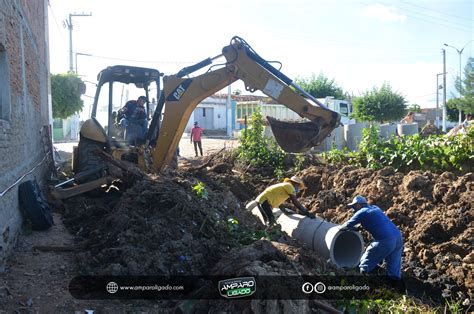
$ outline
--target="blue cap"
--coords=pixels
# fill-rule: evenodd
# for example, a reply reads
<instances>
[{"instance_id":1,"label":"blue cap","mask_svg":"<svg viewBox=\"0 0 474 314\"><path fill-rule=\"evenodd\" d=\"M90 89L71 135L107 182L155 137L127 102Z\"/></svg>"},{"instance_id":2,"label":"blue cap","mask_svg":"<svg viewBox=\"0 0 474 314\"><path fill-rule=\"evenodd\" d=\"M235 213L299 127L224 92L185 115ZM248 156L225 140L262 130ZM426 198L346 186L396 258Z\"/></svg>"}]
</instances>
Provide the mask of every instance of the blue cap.
<instances>
[{"instance_id":1,"label":"blue cap","mask_svg":"<svg viewBox=\"0 0 474 314\"><path fill-rule=\"evenodd\" d=\"M360 195L356 195L358 196L354 197L353 201L351 203L347 204L347 207L351 207L355 205L356 204L367 204L367 202L366 198Z\"/></svg>"}]
</instances>

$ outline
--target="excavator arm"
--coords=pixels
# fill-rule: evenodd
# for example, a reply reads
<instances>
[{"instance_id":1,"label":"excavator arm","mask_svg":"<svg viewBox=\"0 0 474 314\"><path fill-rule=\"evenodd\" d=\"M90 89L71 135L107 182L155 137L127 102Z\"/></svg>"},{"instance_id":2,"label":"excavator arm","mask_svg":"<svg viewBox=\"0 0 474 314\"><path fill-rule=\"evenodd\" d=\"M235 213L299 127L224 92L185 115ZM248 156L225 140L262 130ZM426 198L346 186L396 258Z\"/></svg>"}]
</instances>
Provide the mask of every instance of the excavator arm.
<instances>
[{"instance_id":1,"label":"excavator arm","mask_svg":"<svg viewBox=\"0 0 474 314\"><path fill-rule=\"evenodd\" d=\"M319 145L329 133L341 123L339 114L329 109L303 90L282 73L262 58L240 37L233 37L230 44L222 49L222 54L202 61L195 65L183 69L175 75L165 76L163 80L163 88L165 100L163 119L156 144L152 152L154 170L159 173L165 165L169 164L177 147L192 112L201 101L239 79L243 81L247 90L252 92L259 90L297 113L302 117L307 118L309 122L283 122L267 116L278 144L285 150L289 152L302 152ZM225 56L226 62L223 67L216 70L212 70L192 78L183 77L210 64L215 60Z\"/></svg>"}]
</instances>

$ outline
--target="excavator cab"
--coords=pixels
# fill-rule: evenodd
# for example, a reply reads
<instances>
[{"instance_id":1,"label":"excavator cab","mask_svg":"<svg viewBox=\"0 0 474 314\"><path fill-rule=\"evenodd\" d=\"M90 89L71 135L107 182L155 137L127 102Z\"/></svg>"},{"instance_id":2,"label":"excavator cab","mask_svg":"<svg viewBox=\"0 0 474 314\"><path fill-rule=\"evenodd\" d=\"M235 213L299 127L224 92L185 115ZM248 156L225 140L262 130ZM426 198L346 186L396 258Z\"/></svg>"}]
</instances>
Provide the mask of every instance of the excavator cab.
<instances>
[{"instance_id":1,"label":"excavator cab","mask_svg":"<svg viewBox=\"0 0 474 314\"><path fill-rule=\"evenodd\" d=\"M146 96L146 120L150 121L152 115L157 109L161 112L161 108L157 108L156 105L159 101L161 91L160 88L161 84L160 81L162 74L156 69L119 65L106 68L99 73L97 87L91 112L91 117L96 119L104 128L107 134L110 139L122 144L124 143L124 128L119 125L119 120L117 116L120 109L125 106L126 102L130 100L137 100L138 96Z\"/></svg>"},{"instance_id":2,"label":"excavator cab","mask_svg":"<svg viewBox=\"0 0 474 314\"><path fill-rule=\"evenodd\" d=\"M119 160L125 160L136 164L145 169L145 161L143 152L138 143L142 144L146 142L145 134L158 134L158 130L162 111L163 103L160 99L162 93L161 86L162 73L155 69L122 65L114 65L106 68L99 73L97 87L93 103L91 107L91 118L84 123L81 128L79 145L73 155L73 172L78 173L83 173L100 166L100 157L93 153L95 149L104 150ZM145 126L144 135L136 142L132 144L125 137L127 130L125 126L120 124L120 120L118 114L129 100L135 100L143 95L145 99L146 125L150 121L153 114L157 116L150 125ZM95 175L90 175L88 179L94 179ZM95 177L101 177L99 172Z\"/></svg>"}]
</instances>

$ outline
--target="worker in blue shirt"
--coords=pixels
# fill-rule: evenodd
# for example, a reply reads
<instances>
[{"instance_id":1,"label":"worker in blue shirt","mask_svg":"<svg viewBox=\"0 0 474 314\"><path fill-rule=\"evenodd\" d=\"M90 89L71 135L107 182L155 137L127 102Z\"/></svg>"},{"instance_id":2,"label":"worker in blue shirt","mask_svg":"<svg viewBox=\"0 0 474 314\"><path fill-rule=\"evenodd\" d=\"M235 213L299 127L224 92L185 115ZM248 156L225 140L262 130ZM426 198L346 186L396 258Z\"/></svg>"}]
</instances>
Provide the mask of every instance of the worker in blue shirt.
<instances>
[{"instance_id":1,"label":"worker in blue shirt","mask_svg":"<svg viewBox=\"0 0 474 314\"><path fill-rule=\"evenodd\" d=\"M136 100L131 100L126 103L125 106L118 111L118 117L119 123L125 130L124 138L128 144L136 146L143 141L146 135L147 125L147 116L145 106L147 99L145 96L141 96Z\"/></svg>"},{"instance_id":2,"label":"worker in blue shirt","mask_svg":"<svg viewBox=\"0 0 474 314\"><path fill-rule=\"evenodd\" d=\"M360 261L359 266L361 273L370 273L381 261L386 260L388 277L392 280L401 281L401 259L403 251L403 239L400 231L384 213L380 208L374 205L369 205L363 196L357 195L348 206L353 209L354 215L341 227L344 229L351 229L360 223L372 236L373 240L367 248Z\"/></svg>"}]
</instances>

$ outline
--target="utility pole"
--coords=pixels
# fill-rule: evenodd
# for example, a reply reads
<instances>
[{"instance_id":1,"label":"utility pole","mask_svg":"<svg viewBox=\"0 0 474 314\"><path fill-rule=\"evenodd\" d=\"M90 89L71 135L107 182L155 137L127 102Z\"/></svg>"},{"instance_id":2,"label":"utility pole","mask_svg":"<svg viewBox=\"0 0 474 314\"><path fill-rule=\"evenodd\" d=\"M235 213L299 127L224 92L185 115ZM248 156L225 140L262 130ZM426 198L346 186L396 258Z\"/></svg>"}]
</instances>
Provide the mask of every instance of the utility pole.
<instances>
[{"instance_id":1,"label":"utility pole","mask_svg":"<svg viewBox=\"0 0 474 314\"><path fill-rule=\"evenodd\" d=\"M455 49L458 52L459 56L459 100L461 100L462 94L462 54L464 50L468 44L474 41L474 40L470 40L472 41L467 42L462 49L459 49L453 46L444 43L444 47L445 46ZM457 109L459 110L459 124L463 123L462 122L462 113L461 109Z\"/></svg>"},{"instance_id":2,"label":"utility pole","mask_svg":"<svg viewBox=\"0 0 474 314\"><path fill-rule=\"evenodd\" d=\"M443 75L443 73L439 73L438 75L437 73L436 86L436 107L435 120L435 124L438 129L439 127L439 91L440 87L439 82L439 76L442 75Z\"/></svg>"},{"instance_id":3,"label":"utility pole","mask_svg":"<svg viewBox=\"0 0 474 314\"><path fill-rule=\"evenodd\" d=\"M226 119L227 123L226 128L226 133L229 138L233 137L232 136L232 112L231 93L231 84L229 84L228 89L227 99L226 108Z\"/></svg>"},{"instance_id":4,"label":"utility pole","mask_svg":"<svg viewBox=\"0 0 474 314\"><path fill-rule=\"evenodd\" d=\"M445 49L442 49L443 57L443 103L442 122L442 131L445 132L446 132L446 53Z\"/></svg>"},{"instance_id":5,"label":"utility pole","mask_svg":"<svg viewBox=\"0 0 474 314\"><path fill-rule=\"evenodd\" d=\"M72 32L73 28L72 17L91 16L92 16L92 13L87 13L89 14L83 13L70 13L69 15L69 19L65 21L69 31L69 73L74 73L73 56Z\"/></svg>"}]
</instances>

